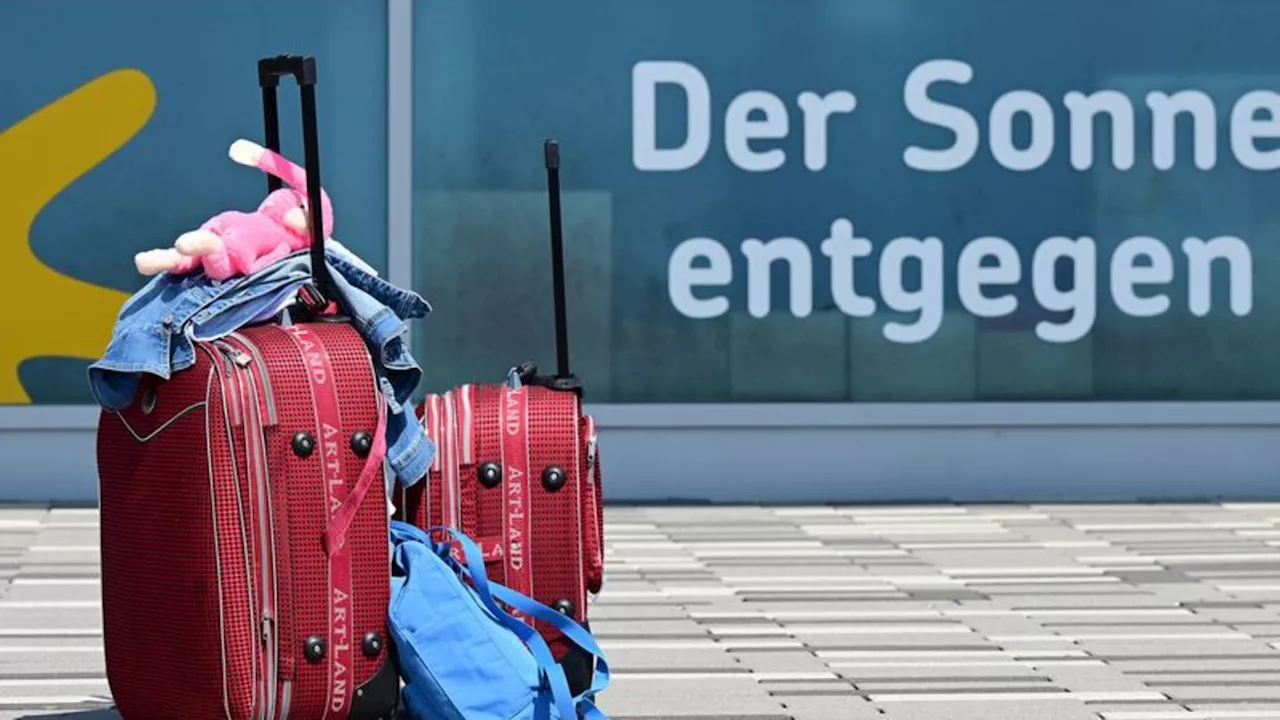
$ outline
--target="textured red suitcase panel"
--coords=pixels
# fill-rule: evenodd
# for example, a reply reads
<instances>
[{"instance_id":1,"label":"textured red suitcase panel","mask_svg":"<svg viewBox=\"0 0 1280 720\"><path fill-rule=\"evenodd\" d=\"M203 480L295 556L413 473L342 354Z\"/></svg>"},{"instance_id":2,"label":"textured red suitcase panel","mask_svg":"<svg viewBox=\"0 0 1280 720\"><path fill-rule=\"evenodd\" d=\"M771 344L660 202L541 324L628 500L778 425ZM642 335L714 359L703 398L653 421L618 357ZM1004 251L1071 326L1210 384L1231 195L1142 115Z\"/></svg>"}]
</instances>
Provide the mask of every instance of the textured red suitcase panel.
<instances>
[{"instance_id":1,"label":"textured red suitcase panel","mask_svg":"<svg viewBox=\"0 0 1280 720\"><path fill-rule=\"evenodd\" d=\"M436 451L426 479L410 488L399 487L398 491L396 517L424 528L439 525L461 528L473 528L475 524L475 497L470 484L459 480L468 470L467 466L459 464L461 449L458 423L450 420L459 416L454 407L453 392L446 395L429 394L417 408L426 432L436 445ZM438 534L434 536L437 541L444 541L444 536Z\"/></svg>"},{"instance_id":2,"label":"textured red suitcase panel","mask_svg":"<svg viewBox=\"0 0 1280 720\"><path fill-rule=\"evenodd\" d=\"M334 704L338 685L344 690L347 704L352 704L355 690L371 682L387 661L385 650L373 658L365 657L361 646L367 633L378 633L380 646L385 646L385 618L390 586L389 554L385 486L380 472L348 530L346 540L349 586L330 584L328 559L321 544L331 503L320 478L345 480L345 494L351 493L366 459L356 454L354 438L359 433L374 436L380 411L370 359L360 336L345 323L318 323L305 326L328 352L319 355L307 342L274 325L255 328L243 333L258 348L270 368L279 423L266 431L271 455L272 485L284 489L284 506L290 538L290 594L282 602L288 611L279 629L282 668L296 668L296 692L292 705L298 717L320 717L325 708ZM335 385L337 425L327 425L317 414L323 399L313 389L307 376ZM328 639L324 661L312 664L303 656L308 638L315 636ZM314 452L301 458L292 447L297 432L318 433ZM342 675L330 684L331 662L337 663ZM326 638L332 624L333 638Z\"/></svg>"},{"instance_id":3,"label":"textured red suitcase panel","mask_svg":"<svg viewBox=\"0 0 1280 720\"><path fill-rule=\"evenodd\" d=\"M476 509L476 520L472 530L486 553L487 568L501 582L505 582L505 570L498 555L507 541L503 538L502 518L505 495L501 482L505 473L501 465L501 434L499 414L502 386L493 384L472 384L471 413L471 425L461 430L469 434L474 453L475 471L463 477L464 484L470 486Z\"/></svg>"},{"instance_id":4,"label":"textured red suitcase panel","mask_svg":"<svg viewBox=\"0 0 1280 720\"><path fill-rule=\"evenodd\" d=\"M196 720L250 717L256 659L247 563L251 555L243 521L241 495L231 468L228 432L219 382L208 354L200 352L195 366L177 375L152 396L150 386L141 394L144 399L117 415L104 412L97 439L100 482L102 577L105 652L110 686L121 714L127 718L189 718Z\"/></svg>"},{"instance_id":5,"label":"textured red suitcase panel","mask_svg":"<svg viewBox=\"0 0 1280 720\"><path fill-rule=\"evenodd\" d=\"M565 601L572 603L569 614L581 622L585 620L587 600L585 571L587 539L590 523L586 522L584 507L584 486L590 482L587 476L581 438L581 414L577 395L529 385L528 422L528 437L530 468L527 491L530 499L533 524L530 540L532 549L530 560L534 571L532 593L535 598L552 607L563 610ZM553 628L539 627L540 631L552 642L558 654L567 648ZM558 489L551 483L557 470L563 475Z\"/></svg>"},{"instance_id":6,"label":"textured red suitcase panel","mask_svg":"<svg viewBox=\"0 0 1280 720\"><path fill-rule=\"evenodd\" d=\"M351 494L365 461L357 452L356 433L374 434L380 412L371 365L362 340L348 324L320 323L285 331L275 326L254 327L211 346L200 344L198 365L159 385L153 410L145 413L146 397L117 416L105 412L99 430L105 641L110 683L122 715L129 720L156 718L291 718L295 720L381 717L394 702L399 685L385 648L385 613L390 593L385 489L380 472L353 518L333 573L323 542L334 500L324 480ZM305 648L313 637L324 643L324 656L309 662ZM307 432L315 442L311 453L296 452L298 434ZM371 632L377 652L366 656L364 647Z\"/></svg>"},{"instance_id":7,"label":"textured red suitcase panel","mask_svg":"<svg viewBox=\"0 0 1280 720\"><path fill-rule=\"evenodd\" d=\"M429 479L432 487L424 491L415 486L405 491L403 516L422 526L458 524L451 519L460 518L461 528L481 545L489 576L550 606L567 610L578 621L585 621L588 591L598 593L602 579L603 557L598 475L594 461L594 424L581 416L577 395L529 385L513 393L500 384L466 385L443 395L428 395L421 408L426 430L437 442L438 454ZM555 629L537 624L559 658L568 647ZM544 484L543 474L560 472L562 484ZM454 482L461 492L449 490Z\"/></svg>"}]
</instances>

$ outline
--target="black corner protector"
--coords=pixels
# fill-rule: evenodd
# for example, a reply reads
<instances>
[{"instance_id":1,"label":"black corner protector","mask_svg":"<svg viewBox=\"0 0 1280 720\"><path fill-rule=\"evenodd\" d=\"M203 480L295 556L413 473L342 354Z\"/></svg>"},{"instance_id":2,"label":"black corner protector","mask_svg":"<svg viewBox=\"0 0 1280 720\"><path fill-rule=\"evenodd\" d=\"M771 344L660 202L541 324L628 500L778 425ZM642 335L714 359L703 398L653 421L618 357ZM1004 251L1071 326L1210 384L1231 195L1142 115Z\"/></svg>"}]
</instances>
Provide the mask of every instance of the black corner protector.
<instances>
[{"instance_id":1,"label":"black corner protector","mask_svg":"<svg viewBox=\"0 0 1280 720\"><path fill-rule=\"evenodd\" d=\"M549 466L543 470L541 477L541 481L545 489L549 492L556 492L564 486L567 480L567 477L564 470L557 466Z\"/></svg>"},{"instance_id":2,"label":"black corner protector","mask_svg":"<svg viewBox=\"0 0 1280 720\"><path fill-rule=\"evenodd\" d=\"M364 656L368 658L374 658L381 654L384 645L381 632L371 631L364 635L361 646Z\"/></svg>"},{"instance_id":3,"label":"black corner protector","mask_svg":"<svg viewBox=\"0 0 1280 720\"><path fill-rule=\"evenodd\" d=\"M477 478L481 485L487 489L492 489L501 483L503 475L503 471L501 465L491 462L487 462L477 466Z\"/></svg>"},{"instance_id":4,"label":"black corner protector","mask_svg":"<svg viewBox=\"0 0 1280 720\"><path fill-rule=\"evenodd\" d=\"M311 434L304 431L295 434L291 441L291 446L295 455L301 458L309 457L315 449L315 441Z\"/></svg>"},{"instance_id":5,"label":"black corner protector","mask_svg":"<svg viewBox=\"0 0 1280 720\"><path fill-rule=\"evenodd\" d=\"M558 661L565 673L571 693L575 696L586 691L591 687L594 671L594 657L583 649L575 645L571 645L568 651Z\"/></svg>"},{"instance_id":6,"label":"black corner protector","mask_svg":"<svg viewBox=\"0 0 1280 720\"><path fill-rule=\"evenodd\" d=\"M319 662L324 658L326 651L326 647L323 639L318 636L309 636L304 642L304 655L307 661L314 664Z\"/></svg>"},{"instance_id":7,"label":"black corner protector","mask_svg":"<svg viewBox=\"0 0 1280 720\"><path fill-rule=\"evenodd\" d=\"M350 445L353 451L358 457L363 458L367 457L372 448L373 440L369 433L362 431L357 431L351 438Z\"/></svg>"},{"instance_id":8,"label":"black corner protector","mask_svg":"<svg viewBox=\"0 0 1280 720\"><path fill-rule=\"evenodd\" d=\"M399 703L400 681L393 653L385 653L386 660L375 675L365 683L357 687L353 694L348 720L390 720L394 718Z\"/></svg>"},{"instance_id":9,"label":"black corner protector","mask_svg":"<svg viewBox=\"0 0 1280 720\"><path fill-rule=\"evenodd\" d=\"M593 681L594 669L594 657L589 653L571 642L567 653L557 661L564 670L571 692L575 695L582 693L589 689ZM590 622L584 617L580 624L590 633Z\"/></svg>"}]
</instances>

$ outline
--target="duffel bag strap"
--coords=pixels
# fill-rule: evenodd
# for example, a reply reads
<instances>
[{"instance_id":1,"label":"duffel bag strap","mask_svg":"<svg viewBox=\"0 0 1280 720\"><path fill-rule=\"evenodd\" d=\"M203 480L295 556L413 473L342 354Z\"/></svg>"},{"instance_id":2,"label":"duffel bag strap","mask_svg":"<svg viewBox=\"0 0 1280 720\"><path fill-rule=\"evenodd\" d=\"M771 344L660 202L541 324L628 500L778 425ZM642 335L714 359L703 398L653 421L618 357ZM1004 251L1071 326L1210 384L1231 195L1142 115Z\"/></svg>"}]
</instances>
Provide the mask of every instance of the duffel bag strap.
<instances>
[{"instance_id":1,"label":"duffel bag strap","mask_svg":"<svg viewBox=\"0 0 1280 720\"><path fill-rule=\"evenodd\" d=\"M545 689L549 690L560 717L572 719L578 717L574 707L580 707L588 720L609 720L590 699L608 686L609 671L602 651L588 632L572 619L520 593L488 580L481 550L469 537L453 528L438 526L422 529L400 522L392 522L392 537L415 540L431 547L461 574L469 578L478 598L494 617L519 637L531 651L538 666ZM554 626L570 640L595 657L597 668L591 688L576 697L572 695L563 669L554 659L544 639L529 625L511 615L496 600L525 614ZM463 563L452 554L448 543L434 543L429 536L438 531L447 534L459 542L463 555Z\"/></svg>"},{"instance_id":2,"label":"duffel bag strap","mask_svg":"<svg viewBox=\"0 0 1280 720\"><path fill-rule=\"evenodd\" d=\"M603 653L589 632L574 620L524 595L504 586L495 584L491 586L493 596L498 600L528 616L554 626L572 642L595 658L596 667L592 686L574 699L577 701L603 691L609 685L610 673Z\"/></svg>"}]
</instances>

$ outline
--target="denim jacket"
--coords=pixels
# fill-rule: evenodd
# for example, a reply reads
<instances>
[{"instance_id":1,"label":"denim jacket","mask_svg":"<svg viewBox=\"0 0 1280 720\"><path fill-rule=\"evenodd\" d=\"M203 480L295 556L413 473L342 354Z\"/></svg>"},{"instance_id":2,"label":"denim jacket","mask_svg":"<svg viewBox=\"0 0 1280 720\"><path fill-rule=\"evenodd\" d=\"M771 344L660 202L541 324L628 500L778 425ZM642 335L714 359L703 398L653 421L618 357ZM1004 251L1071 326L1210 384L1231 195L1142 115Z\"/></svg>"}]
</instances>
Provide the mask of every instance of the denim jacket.
<instances>
[{"instance_id":1,"label":"denim jacket","mask_svg":"<svg viewBox=\"0 0 1280 720\"><path fill-rule=\"evenodd\" d=\"M142 372L168 379L172 373L191 367L195 361L194 341L215 339L253 322L272 316L310 277L310 257L304 250L249 276L218 284L201 273L178 276L160 274L124 304L104 357L89 367L90 386L97 402L106 409L118 410L132 403ZM424 477L436 450L409 404L422 373L406 342L407 320L423 317L431 308L418 294L393 286L365 269L364 263L341 247L328 247L326 257L339 301L370 348L381 390L387 401L388 464L403 484L412 485Z\"/></svg>"}]
</instances>

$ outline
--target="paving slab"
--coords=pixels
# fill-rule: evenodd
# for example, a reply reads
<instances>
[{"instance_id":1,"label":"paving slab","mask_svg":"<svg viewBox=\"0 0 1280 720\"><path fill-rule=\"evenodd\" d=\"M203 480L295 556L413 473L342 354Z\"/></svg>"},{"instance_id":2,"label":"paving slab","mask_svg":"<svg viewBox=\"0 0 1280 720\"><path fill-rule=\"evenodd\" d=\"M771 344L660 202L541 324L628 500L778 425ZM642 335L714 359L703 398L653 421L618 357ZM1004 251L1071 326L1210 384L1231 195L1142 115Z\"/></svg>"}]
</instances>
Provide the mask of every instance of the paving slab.
<instances>
[{"instance_id":1,"label":"paving slab","mask_svg":"<svg viewBox=\"0 0 1280 720\"><path fill-rule=\"evenodd\" d=\"M607 589L591 604L591 620L616 676L600 703L616 720L861 720L874 717L889 720L1161 720L1195 712L1280 714L1280 504L1108 505L611 507L606 510ZM0 720L119 720L113 711L101 709L107 692L102 652L97 510L0 507Z\"/></svg>"},{"instance_id":2,"label":"paving slab","mask_svg":"<svg viewBox=\"0 0 1280 720\"><path fill-rule=\"evenodd\" d=\"M1224 701L1263 701L1280 704L1280 685L1266 683L1261 685L1244 685L1240 684L1203 686L1174 686L1152 687L1181 703Z\"/></svg>"},{"instance_id":3,"label":"paving slab","mask_svg":"<svg viewBox=\"0 0 1280 720\"><path fill-rule=\"evenodd\" d=\"M786 697L775 697L780 703L787 715L795 720L871 720L882 717L878 708L864 698L856 696L790 696Z\"/></svg>"},{"instance_id":4,"label":"paving slab","mask_svg":"<svg viewBox=\"0 0 1280 720\"><path fill-rule=\"evenodd\" d=\"M1004 701L994 700L959 702L896 702L882 707L883 715L888 720L1029 720L1096 720L1096 716L1085 703L1073 699L1035 700L1020 699Z\"/></svg>"},{"instance_id":5,"label":"paving slab","mask_svg":"<svg viewBox=\"0 0 1280 720\"><path fill-rule=\"evenodd\" d=\"M601 698L600 708L610 715L619 716L651 717L656 716L672 717L716 715L736 718L763 715L786 716L780 703L774 699L749 674L744 677L714 677L707 675L691 678L651 676L642 678L632 677L628 683L621 680Z\"/></svg>"}]
</instances>

